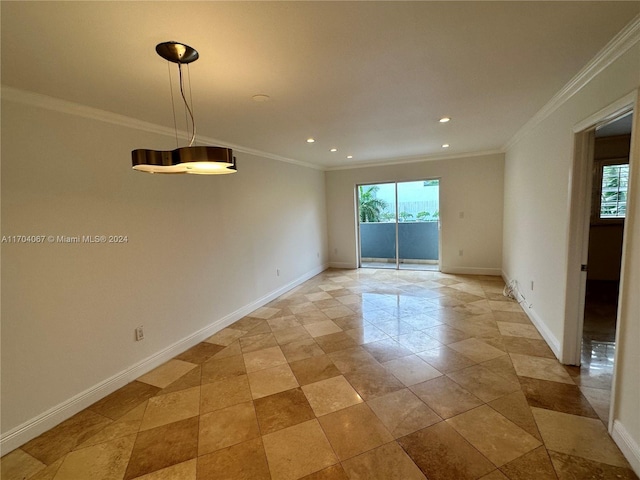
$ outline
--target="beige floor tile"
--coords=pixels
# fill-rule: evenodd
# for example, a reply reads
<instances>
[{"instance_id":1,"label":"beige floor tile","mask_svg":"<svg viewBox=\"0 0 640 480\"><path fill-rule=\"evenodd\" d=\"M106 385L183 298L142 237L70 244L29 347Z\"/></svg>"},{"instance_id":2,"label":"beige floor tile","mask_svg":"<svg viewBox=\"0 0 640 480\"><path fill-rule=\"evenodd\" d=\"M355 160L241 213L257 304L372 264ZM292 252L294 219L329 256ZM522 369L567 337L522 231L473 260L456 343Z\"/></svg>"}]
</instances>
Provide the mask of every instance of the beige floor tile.
<instances>
[{"instance_id":1,"label":"beige floor tile","mask_svg":"<svg viewBox=\"0 0 640 480\"><path fill-rule=\"evenodd\" d=\"M289 364L300 385L305 385L317 382L341 375L340 372L327 355L323 355L293 362Z\"/></svg>"},{"instance_id":2,"label":"beige floor tile","mask_svg":"<svg viewBox=\"0 0 640 480\"><path fill-rule=\"evenodd\" d=\"M253 318L265 319L269 319L277 314L280 310L280 309L268 307L261 307L246 316Z\"/></svg>"},{"instance_id":3,"label":"beige floor tile","mask_svg":"<svg viewBox=\"0 0 640 480\"><path fill-rule=\"evenodd\" d=\"M236 479L259 480L271 480L268 465L261 438L255 438L209 454L202 456L198 458L198 478L203 480L214 479Z\"/></svg>"},{"instance_id":4,"label":"beige floor tile","mask_svg":"<svg viewBox=\"0 0 640 480\"><path fill-rule=\"evenodd\" d=\"M408 389L404 389L379 397L375 398L367 402L369 406L395 439L401 437L441 421L441 418L430 408Z\"/></svg>"},{"instance_id":5,"label":"beige floor tile","mask_svg":"<svg viewBox=\"0 0 640 480\"><path fill-rule=\"evenodd\" d=\"M133 381L90 406L88 410L109 418L115 421L159 392L160 388L137 381Z\"/></svg>"},{"instance_id":6,"label":"beige floor tile","mask_svg":"<svg viewBox=\"0 0 640 480\"><path fill-rule=\"evenodd\" d=\"M363 402L362 398L343 376L341 375L302 386L302 389L310 404L316 416L321 416Z\"/></svg>"},{"instance_id":7,"label":"beige floor tile","mask_svg":"<svg viewBox=\"0 0 640 480\"><path fill-rule=\"evenodd\" d=\"M611 397L611 391L607 389L601 389L581 386L580 389L601 420L606 423L608 423Z\"/></svg>"},{"instance_id":8,"label":"beige floor tile","mask_svg":"<svg viewBox=\"0 0 640 480\"><path fill-rule=\"evenodd\" d=\"M93 436L113 422L109 419L97 414L89 410L83 410L50 430L24 444L21 449L33 457L45 464L50 465L77 446Z\"/></svg>"},{"instance_id":9,"label":"beige floor tile","mask_svg":"<svg viewBox=\"0 0 640 480\"><path fill-rule=\"evenodd\" d=\"M230 345L244 335L246 331L236 329L234 328L228 327L221 330L215 334L205 340L205 342L220 345L225 347Z\"/></svg>"},{"instance_id":10,"label":"beige floor tile","mask_svg":"<svg viewBox=\"0 0 640 480\"><path fill-rule=\"evenodd\" d=\"M242 354L228 357L218 358L215 357L203 363L202 368L201 380L202 384L210 383L246 374L246 368Z\"/></svg>"},{"instance_id":11,"label":"beige floor tile","mask_svg":"<svg viewBox=\"0 0 640 480\"><path fill-rule=\"evenodd\" d=\"M602 422L598 419L589 418L537 408L532 408L533 414L547 449L566 454L620 467L628 467L628 464L611 438Z\"/></svg>"},{"instance_id":12,"label":"beige floor tile","mask_svg":"<svg viewBox=\"0 0 640 480\"><path fill-rule=\"evenodd\" d=\"M133 480L196 480L197 470L197 459L193 459L147 474L136 478Z\"/></svg>"},{"instance_id":13,"label":"beige floor tile","mask_svg":"<svg viewBox=\"0 0 640 480\"><path fill-rule=\"evenodd\" d=\"M199 386L201 385L202 377L202 366L198 365L197 367L191 370L187 373L158 392L157 395L162 395L179 391Z\"/></svg>"},{"instance_id":14,"label":"beige floor tile","mask_svg":"<svg viewBox=\"0 0 640 480\"><path fill-rule=\"evenodd\" d=\"M303 477L299 480L349 480L349 479L343 468L340 464L336 464L331 466Z\"/></svg>"},{"instance_id":15,"label":"beige floor tile","mask_svg":"<svg viewBox=\"0 0 640 480\"><path fill-rule=\"evenodd\" d=\"M518 323L502 322L498 321L497 324L501 334L505 336L509 336L522 337L533 339L542 339L542 338L536 328L532 325Z\"/></svg>"},{"instance_id":16,"label":"beige floor tile","mask_svg":"<svg viewBox=\"0 0 640 480\"><path fill-rule=\"evenodd\" d=\"M539 440L542 441L538 428L525 396L521 391L516 391L488 403L488 405L501 414Z\"/></svg>"},{"instance_id":17,"label":"beige floor tile","mask_svg":"<svg viewBox=\"0 0 640 480\"><path fill-rule=\"evenodd\" d=\"M209 359L224 349L226 347L206 342L201 342L174 358L176 359L196 364L200 364Z\"/></svg>"},{"instance_id":18,"label":"beige floor tile","mask_svg":"<svg viewBox=\"0 0 640 480\"><path fill-rule=\"evenodd\" d=\"M199 415L200 397L200 387L193 387L193 388L151 398L148 402L139 431L148 430L160 426Z\"/></svg>"},{"instance_id":19,"label":"beige floor tile","mask_svg":"<svg viewBox=\"0 0 640 480\"><path fill-rule=\"evenodd\" d=\"M398 342L399 344L415 353L419 353L436 348L442 345L438 340L421 331L415 331L408 334L403 334L398 336Z\"/></svg>"},{"instance_id":20,"label":"beige floor tile","mask_svg":"<svg viewBox=\"0 0 640 480\"><path fill-rule=\"evenodd\" d=\"M130 435L113 441L92 446L72 452L66 456L55 477L56 480L76 480L81 479L104 480L119 480L124 476L137 435Z\"/></svg>"},{"instance_id":21,"label":"beige floor tile","mask_svg":"<svg viewBox=\"0 0 640 480\"><path fill-rule=\"evenodd\" d=\"M254 407L252 402L246 402L202 415L200 419L198 442L198 454L199 456L209 453L255 438L259 437L260 433Z\"/></svg>"},{"instance_id":22,"label":"beige floor tile","mask_svg":"<svg viewBox=\"0 0 640 480\"><path fill-rule=\"evenodd\" d=\"M352 315L354 312L345 305L340 305L332 307L323 309L323 312L332 320L345 317Z\"/></svg>"},{"instance_id":23,"label":"beige floor tile","mask_svg":"<svg viewBox=\"0 0 640 480\"><path fill-rule=\"evenodd\" d=\"M333 297L329 294L325 292L319 292L315 293L305 294L306 299L311 302L315 302L323 300L332 299Z\"/></svg>"},{"instance_id":24,"label":"beige floor tile","mask_svg":"<svg viewBox=\"0 0 640 480\"><path fill-rule=\"evenodd\" d=\"M240 344L243 354L253 352L267 348L274 347L278 345L277 340L273 334L270 330L266 333L254 334L240 338Z\"/></svg>"},{"instance_id":25,"label":"beige floor tile","mask_svg":"<svg viewBox=\"0 0 640 480\"><path fill-rule=\"evenodd\" d=\"M405 388L405 385L386 369L382 365L375 363L344 374L345 377L365 401Z\"/></svg>"},{"instance_id":26,"label":"beige floor tile","mask_svg":"<svg viewBox=\"0 0 640 480\"><path fill-rule=\"evenodd\" d=\"M396 442L391 442L359 455L343 462L343 467L351 480L387 480L391 479L414 480L426 480L426 478L415 464L404 451Z\"/></svg>"},{"instance_id":27,"label":"beige floor tile","mask_svg":"<svg viewBox=\"0 0 640 480\"><path fill-rule=\"evenodd\" d=\"M318 419L334 450L341 461L355 456L393 440L392 436L373 412L364 402L323 416Z\"/></svg>"},{"instance_id":28,"label":"beige floor tile","mask_svg":"<svg viewBox=\"0 0 640 480\"><path fill-rule=\"evenodd\" d=\"M263 441L272 480L295 480L307 475L320 471L329 466L336 464L338 460L317 420L314 419L264 436Z\"/></svg>"},{"instance_id":29,"label":"beige floor tile","mask_svg":"<svg viewBox=\"0 0 640 480\"><path fill-rule=\"evenodd\" d=\"M282 352L279 346L276 346L244 354L245 367L248 373L249 373L273 367L287 363L287 361Z\"/></svg>"},{"instance_id":30,"label":"beige floor tile","mask_svg":"<svg viewBox=\"0 0 640 480\"><path fill-rule=\"evenodd\" d=\"M522 310L519 304L515 302L493 301L489 301L489 304L492 310L502 312L512 312L521 313Z\"/></svg>"},{"instance_id":31,"label":"beige floor tile","mask_svg":"<svg viewBox=\"0 0 640 480\"><path fill-rule=\"evenodd\" d=\"M201 389L200 404L200 414L206 413L249 401L252 399L247 375L239 375L241 376L232 377L215 382L202 385Z\"/></svg>"},{"instance_id":32,"label":"beige floor tile","mask_svg":"<svg viewBox=\"0 0 640 480\"><path fill-rule=\"evenodd\" d=\"M505 352L494 347L476 338L470 338L462 341L449 344L448 347L453 349L469 358L475 362L483 362L506 354Z\"/></svg>"},{"instance_id":33,"label":"beige floor tile","mask_svg":"<svg viewBox=\"0 0 640 480\"><path fill-rule=\"evenodd\" d=\"M333 333L337 333L343 330L330 320L320 321L321 322L312 323L304 325L304 327L312 337L318 337L324 335L328 335Z\"/></svg>"},{"instance_id":34,"label":"beige floor tile","mask_svg":"<svg viewBox=\"0 0 640 480\"><path fill-rule=\"evenodd\" d=\"M314 413L308 401L301 388L296 388L257 399L254 404L260 429L262 435L268 434L315 418Z\"/></svg>"},{"instance_id":35,"label":"beige floor tile","mask_svg":"<svg viewBox=\"0 0 640 480\"><path fill-rule=\"evenodd\" d=\"M53 480L57 472L64 461L66 457L63 457L58 460L37 473L29 478L29 480ZM23 477L18 477L22 480ZM0 477L1 478L5 477Z\"/></svg>"},{"instance_id":36,"label":"beige floor tile","mask_svg":"<svg viewBox=\"0 0 640 480\"><path fill-rule=\"evenodd\" d=\"M484 402L489 402L520 389L520 385L516 382L507 379L480 365L476 365L462 370L449 373L446 375L450 378Z\"/></svg>"},{"instance_id":37,"label":"beige floor tile","mask_svg":"<svg viewBox=\"0 0 640 480\"><path fill-rule=\"evenodd\" d=\"M315 340L325 353L331 353L333 352L351 348L358 346L358 343L344 331L341 331L336 333L315 337Z\"/></svg>"},{"instance_id":38,"label":"beige floor tile","mask_svg":"<svg viewBox=\"0 0 640 480\"><path fill-rule=\"evenodd\" d=\"M477 480L510 480L499 470L494 470L494 471L488 474L483 476L479 479Z\"/></svg>"},{"instance_id":39,"label":"beige floor tile","mask_svg":"<svg viewBox=\"0 0 640 480\"><path fill-rule=\"evenodd\" d=\"M408 386L414 385L442 375L442 373L437 370L416 355L411 355L393 360L384 363L385 368L389 371L405 385Z\"/></svg>"},{"instance_id":40,"label":"beige floor tile","mask_svg":"<svg viewBox=\"0 0 640 480\"><path fill-rule=\"evenodd\" d=\"M214 359L220 359L240 355L242 354L242 352L239 340L237 340L229 345L219 352L212 357Z\"/></svg>"},{"instance_id":41,"label":"beige floor tile","mask_svg":"<svg viewBox=\"0 0 640 480\"><path fill-rule=\"evenodd\" d=\"M510 480L526 480L532 478L539 480L556 480L557 478L555 471L545 447L541 446L501 467L501 470L507 475Z\"/></svg>"},{"instance_id":42,"label":"beige floor tile","mask_svg":"<svg viewBox=\"0 0 640 480\"><path fill-rule=\"evenodd\" d=\"M619 480L637 480L638 476L629 468L610 465L575 456L568 455L552 451L548 451L550 458L560 480L580 480L584 479L595 480L608 480L612 479Z\"/></svg>"},{"instance_id":43,"label":"beige floor tile","mask_svg":"<svg viewBox=\"0 0 640 480\"><path fill-rule=\"evenodd\" d=\"M301 340L297 340L280 346L288 362L293 362L308 358L325 355L325 353L319 346L314 339L309 336Z\"/></svg>"},{"instance_id":44,"label":"beige floor tile","mask_svg":"<svg viewBox=\"0 0 640 480\"><path fill-rule=\"evenodd\" d=\"M345 333L351 337L358 345L362 345L379 341L389 339L388 335L373 325L368 323L364 323L360 327L348 329Z\"/></svg>"},{"instance_id":45,"label":"beige floor tile","mask_svg":"<svg viewBox=\"0 0 640 480\"><path fill-rule=\"evenodd\" d=\"M236 330L240 330L246 332L248 332L261 325L266 321L262 319L247 317L243 317L243 318L233 323L230 327Z\"/></svg>"},{"instance_id":46,"label":"beige floor tile","mask_svg":"<svg viewBox=\"0 0 640 480\"><path fill-rule=\"evenodd\" d=\"M138 433L124 478L124 480L129 480L180 463L190 460L196 457L198 453L198 417L190 418ZM79 478L92 478L90 477L75 477Z\"/></svg>"},{"instance_id":47,"label":"beige floor tile","mask_svg":"<svg viewBox=\"0 0 640 480\"><path fill-rule=\"evenodd\" d=\"M46 465L20 449L17 449L3 457L0 463L0 477L4 480L22 480L31 477L41 470L45 469Z\"/></svg>"},{"instance_id":48,"label":"beige floor tile","mask_svg":"<svg viewBox=\"0 0 640 480\"><path fill-rule=\"evenodd\" d=\"M124 437L138 432L147 406L148 401L141 404L126 414L118 420L108 425L97 433L78 446L76 449L98 444Z\"/></svg>"},{"instance_id":49,"label":"beige floor tile","mask_svg":"<svg viewBox=\"0 0 640 480\"><path fill-rule=\"evenodd\" d=\"M255 372L248 373L248 377L253 400L255 399L294 388L299 386L295 377L288 364L285 364Z\"/></svg>"},{"instance_id":50,"label":"beige floor tile","mask_svg":"<svg viewBox=\"0 0 640 480\"><path fill-rule=\"evenodd\" d=\"M368 343L362 346L362 348L369 352L377 361L381 363L413 354L413 352L407 348L400 345L397 341L390 338L391 339Z\"/></svg>"},{"instance_id":51,"label":"beige floor tile","mask_svg":"<svg viewBox=\"0 0 640 480\"><path fill-rule=\"evenodd\" d=\"M451 418L446 421L461 435L497 466L499 467L511 461L540 446L541 442L507 419L488 406L484 405Z\"/></svg>"},{"instance_id":52,"label":"beige floor tile","mask_svg":"<svg viewBox=\"0 0 640 480\"><path fill-rule=\"evenodd\" d=\"M557 360L553 359L517 354L512 353L510 356L517 374L521 376L570 384L575 384L564 368Z\"/></svg>"},{"instance_id":53,"label":"beige floor tile","mask_svg":"<svg viewBox=\"0 0 640 480\"><path fill-rule=\"evenodd\" d=\"M272 331L275 332L277 331L301 326L301 325L296 318L294 314L289 316L273 318L267 321Z\"/></svg>"},{"instance_id":54,"label":"beige floor tile","mask_svg":"<svg viewBox=\"0 0 640 480\"><path fill-rule=\"evenodd\" d=\"M430 480L475 480L495 470L495 465L483 456L446 422L441 422L398 439L398 442L426 476Z\"/></svg>"},{"instance_id":55,"label":"beige floor tile","mask_svg":"<svg viewBox=\"0 0 640 480\"><path fill-rule=\"evenodd\" d=\"M442 373L447 373L465 368L474 365L476 362L461 354L445 345L440 345L442 346L419 353L418 356Z\"/></svg>"},{"instance_id":56,"label":"beige floor tile","mask_svg":"<svg viewBox=\"0 0 640 480\"><path fill-rule=\"evenodd\" d=\"M164 388L180 378L191 370L197 367L197 365L189 362L174 359L167 362L137 379L137 381L145 383L160 388Z\"/></svg>"},{"instance_id":57,"label":"beige floor tile","mask_svg":"<svg viewBox=\"0 0 640 480\"><path fill-rule=\"evenodd\" d=\"M422 400L442 418L449 418L471 409L479 406L483 404L481 400L446 376L442 376L413 386L409 389L414 393Z\"/></svg>"},{"instance_id":58,"label":"beige floor tile","mask_svg":"<svg viewBox=\"0 0 640 480\"><path fill-rule=\"evenodd\" d=\"M298 326L296 327L288 328L280 330L274 331L274 336L278 344L282 346L287 344L301 340L313 338L309 334L307 330L302 326Z\"/></svg>"}]
</instances>

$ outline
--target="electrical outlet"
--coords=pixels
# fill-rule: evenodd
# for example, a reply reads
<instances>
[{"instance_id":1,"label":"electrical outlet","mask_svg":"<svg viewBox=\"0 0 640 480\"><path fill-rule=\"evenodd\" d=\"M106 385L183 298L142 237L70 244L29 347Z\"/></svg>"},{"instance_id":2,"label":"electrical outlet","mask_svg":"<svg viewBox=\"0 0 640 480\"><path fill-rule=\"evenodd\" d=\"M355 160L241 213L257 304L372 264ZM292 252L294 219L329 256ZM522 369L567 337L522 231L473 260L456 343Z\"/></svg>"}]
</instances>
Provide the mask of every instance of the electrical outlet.
<instances>
[{"instance_id":1,"label":"electrical outlet","mask_svg":"<svg viewBox=\"0 0 640 480\"><path fill-rule=\"evenodd\" d=\"M136 341L140 341L144 340L144 333L143 326L140 326L135 329L135 335Z\"/></svg>"}]
</instances>

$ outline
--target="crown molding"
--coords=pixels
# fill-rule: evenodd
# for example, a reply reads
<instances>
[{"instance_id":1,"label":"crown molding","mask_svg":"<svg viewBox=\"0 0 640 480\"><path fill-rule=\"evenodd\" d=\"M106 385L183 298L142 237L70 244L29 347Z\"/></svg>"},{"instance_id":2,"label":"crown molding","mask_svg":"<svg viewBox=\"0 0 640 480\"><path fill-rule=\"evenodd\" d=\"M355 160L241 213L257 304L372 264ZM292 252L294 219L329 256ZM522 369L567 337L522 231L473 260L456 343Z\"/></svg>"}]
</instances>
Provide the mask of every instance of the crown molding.
<instances>
[{"instance_id":1,"label":"crown molding","mask_svg":"<svg viewBox=\"0 0 640 480\"><path fill-rule=\"evenodd\" d=\"M1 90L2 99L71 115L103 122L123 127L160 135L174 137L176 133L174 129L122 115L91 107L49 96L2 85ZM234 151L313 169L323 171L323 167L316 165L239 145L226 142L206 136L198 135L198 144L205 145L215 145L233 149ZM185 137L190 137L187 132L178 130L178 134Z\"/></svg>"},{"instance_id":2,"label":"crown molding","mask_svg":"<svg viewBox=\"0 0 640 480\"><path fill-rule=\"evenodd\" d=\"M504 150L489 150L485 151L478 151L464 152L445 154L437 154L431 155L427 154L416 156L406 157L402 157L394 159L387 159L377 162L365 162L348 165L344 165L324 168L327 171L335 171L374 167L391 166L442 160L453 160L500 154L504 154Z\"/></svg>"},{"instance_id":3,"label":"crown molding","mask_svg":"<svg viewBox=\"0 0 640 480\"><path fill-rule=\"evenodd\" d=\"M572 97L604 70L640 41L640 15L638 15L628 24L586 65L559 91L554 95L548 103L544 106L504 145L503 150L506 151L518 143L521 139Z\"/></svg>"}]
</instances>

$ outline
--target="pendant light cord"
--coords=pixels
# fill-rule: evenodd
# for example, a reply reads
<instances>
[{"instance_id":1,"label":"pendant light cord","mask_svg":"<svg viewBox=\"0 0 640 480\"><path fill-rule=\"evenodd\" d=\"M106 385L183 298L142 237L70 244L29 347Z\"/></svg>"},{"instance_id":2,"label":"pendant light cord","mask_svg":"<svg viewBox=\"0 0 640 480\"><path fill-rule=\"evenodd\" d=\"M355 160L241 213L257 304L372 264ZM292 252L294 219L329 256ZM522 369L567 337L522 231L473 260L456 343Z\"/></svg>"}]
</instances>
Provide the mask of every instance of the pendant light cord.
<instances>
[{"instance_id":1,"label":"pendant light cord","mask_svg":"<svg viewBox=\"0 0 640 480\"><path fill-rule=\"evenodd\" d=\"M192 133L190 141L188 147L192 147L195 141L196 132L194 116L192 111L188 103L184 93L183 83L182 64L178 62L179 76L180 92L186 109L191 119Z\"/></svg>"},{"instance_id":2,"label":"pendant light cord","mask_svg":"<svg viewBox=\"0 0 640 480\"><path fill-rule=\"evenodd\" d=\"M171 98L171 102L173 117L174 129L176 141L176 148L179 148L179 143L177 126L175 108L175 104L173 92L173 88L171 72L171 66L170 62L167 62L168 69L169 75L169 86Z\"/></svg>"}]
</instances>

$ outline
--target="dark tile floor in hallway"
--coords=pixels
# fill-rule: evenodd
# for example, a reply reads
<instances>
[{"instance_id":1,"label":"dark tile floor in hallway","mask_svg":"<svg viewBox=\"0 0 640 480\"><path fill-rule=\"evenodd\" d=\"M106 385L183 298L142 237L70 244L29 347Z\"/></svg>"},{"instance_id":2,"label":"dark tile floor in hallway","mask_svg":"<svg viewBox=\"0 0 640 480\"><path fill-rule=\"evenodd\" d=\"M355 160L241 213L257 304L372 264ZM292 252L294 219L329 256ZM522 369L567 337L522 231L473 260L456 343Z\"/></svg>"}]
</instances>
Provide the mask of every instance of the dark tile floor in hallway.
<instances>
[{"instance_id":1,"label":"dark tile floor in hallway","mask_svg":"<svg viewBox=\"0 0 640 480\"><path fill-rule=\"evenodd\" d=\"M2 480L82 480L325 479L409 480L522 479L636 479L605 427L610 377L595 370L562 367L518 304L502 296L503 281L496 277L446 275L436 272L363 269L326 271L143 376L2 458Z\"/></svg>"}]
</instances>

